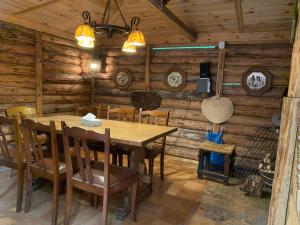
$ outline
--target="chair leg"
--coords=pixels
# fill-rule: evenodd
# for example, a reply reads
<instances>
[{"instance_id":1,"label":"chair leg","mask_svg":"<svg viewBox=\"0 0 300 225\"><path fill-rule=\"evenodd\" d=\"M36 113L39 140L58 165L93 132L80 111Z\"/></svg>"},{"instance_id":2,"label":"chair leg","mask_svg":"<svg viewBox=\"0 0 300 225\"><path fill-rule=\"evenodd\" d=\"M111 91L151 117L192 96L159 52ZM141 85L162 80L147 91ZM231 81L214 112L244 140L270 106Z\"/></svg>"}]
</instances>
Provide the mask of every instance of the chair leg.
<instances>
[{"instance_id":1,"label":"chair leg","mask_svg":"<svg viewBox=\"0 0 300 225\"><path fill-rule=\"evenodd\" d=\"M108 215L108 193L104 193L103 197L103 201L102 214L102 225L107 225Z\"/></svg>"},{"instance_id":2,"label":"chair leg","mask_svg":"<svg viewBox=\"0 0 300 225\"><path fill-rule=\"evenodd\" d=\"M118 154L118 160L119 162L118 161L119 166L123 166L123 153L121 149L120 152Z\"/></svg>"},{"instance_id":3,"label":"chair leg","mask_svg":"<svg viewBox=\"0 0 300 225\"><path fill-rule=\"evenodd\" d=\"M64 225L69 225L71 220L72 205L72 201L73 189L70 183L70 181L67 181L67 185L66 198L65 215Z\"/></svg>"},{"instance_id":4,"label":"chair leg","mask_svg":"<svg viewBox=\"0 0 300 225\"><path fill-rule=\"evenodd\" d=\"M131 161L130 157L130 153L128 153L127 158L127 165L129 169L130 167L130 159Z\"/></svg>"},{"instance_id":5,"label":"chair leg","mask_svg":"<svg viewBox=\"0 0 300 225\"><path fill-rule=\"evenodd\" d=\"M59 202L59 198L60 184L59 179L55 179L54 181L53 196L53 201L52 205L53 203L52 210L52 225L56 225L57 221L58 212Z\"/></svg>"},{"instance_id":6,"label":"chair leg","mask_svg":"<svg viewBox=\"0 0 300 225\"><path fill-rule=\"evenodd\" d=\"M20 212L22 209L23 190L24 182L24 170L25 169L21 168L20 169L19 168L17 172L18 182L18 188L17 201L16 212Z\"/></svg>"},{"instance_id":7,"label":"chair leg","mask_svg":"<svg viewBox=\"0 0 300 225\"><path fill-rule=\"evenodd\" d=\"M113 165L117 165L117 155L118 157L116 150L114 149L110 152L112 152L112 163Z\"/></svg>"},{"instance_id":8,"label":"chair leg","mask_svg":"<svg viewBox=\"0 0 300 225\"><path fill-rule=\"evenodd\" d=\"M162 151L160 155L160 176L161 180L164 180L164 151Z\"/></svg>"},{"instance_id":9,"label":"chair leg","mask_svg":"<svg viewBox=\"0 0 300 225\"><path fill-rule=\"evenodd\" d=\"M136 182L132 184L131 191L131 215L134 222L136 221L136 204L137 188L137 180Z\"/></svg>"},{"instance_id":10,"label":"chair leg","mask_svg":"<svg viewBox=\"0 0 300 225\"><path fill-rule=\"evenodd\" d=\"M28 169L27 168L27 173L26 186L26 190L25 207L25 213L29 212L31 203L32 193L32 175L30 170Z\"/></svg>"},{"instance_id":11,"label":"chair leg","mask_svg":"<svg viewBox=\"0 0 300 225\"><path fill-rule=\"evenodd\" d=\"M229 180L229 176L230 162L230 155L226 154L224 156L224 178L225 176L224 180L224 184L227 185L228 185L229 181L227 180Z\"/></svg>"},{"instance_id":12,"label":"chair leg","mask_svg":"<svg viewBox=\"0 0 300 225\"><path fill-rule=\"evenodd\" d=\"M154 159L151 155L151 158L150 156L148 160L149 162L149 174L152 179L154 172Z\"/></svg>"}]
</instances>

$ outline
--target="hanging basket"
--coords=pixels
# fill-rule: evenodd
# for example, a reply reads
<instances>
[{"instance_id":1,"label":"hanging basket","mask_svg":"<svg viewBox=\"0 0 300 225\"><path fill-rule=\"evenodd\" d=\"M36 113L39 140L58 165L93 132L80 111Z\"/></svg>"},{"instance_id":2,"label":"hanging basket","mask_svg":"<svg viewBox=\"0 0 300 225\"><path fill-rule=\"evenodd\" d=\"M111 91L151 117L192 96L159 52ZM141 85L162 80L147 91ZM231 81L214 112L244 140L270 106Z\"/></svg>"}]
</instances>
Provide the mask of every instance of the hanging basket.
<instances>
[{"instance_id":1,"label":"hanging basket","mask_svg":"<svg viewBox=\"0 0 300 225\"><path fill-rule=\"evenodd\" d=\"M136 92L132 93L131 98L131 105L135 107L138 111L141 107L144 110L154 110L160 107L162 99L160 95L156 93L147 91L145 92Z\"/></svg>"},{"instance_id":2,"label":"hanging basket","mask_svg":"<svg viewBox=\"0 0 300 225\"><path fill-rule=\"evenodd\" d=\"M203 115L211 122L217 124L223 123L231 117L234 109L232 101L228 98L224 97L213 96L204 100L201 105Z\"/></svg>"}]
</instances>

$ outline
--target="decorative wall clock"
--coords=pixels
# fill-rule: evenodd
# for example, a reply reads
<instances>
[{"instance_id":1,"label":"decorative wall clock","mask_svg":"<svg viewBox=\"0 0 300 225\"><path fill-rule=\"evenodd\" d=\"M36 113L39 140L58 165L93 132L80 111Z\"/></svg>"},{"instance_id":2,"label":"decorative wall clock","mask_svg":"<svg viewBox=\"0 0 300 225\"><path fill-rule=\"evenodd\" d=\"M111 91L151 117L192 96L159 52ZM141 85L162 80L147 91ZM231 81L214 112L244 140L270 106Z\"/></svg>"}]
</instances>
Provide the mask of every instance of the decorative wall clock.
<instances>
[{"instance_id":1,"label":"decorative wall clock","mask_svg":"<svg viewBox=\"0 0 300 225\"><path fill-rule=\"evenodd\" d=\"M114 75L114 82L116 86L120 89L126 89L131 85L132 79L132 74L130 70L128 69L119 69Z\"/></svg>"},{"instance_id":2,"label":"decorative wall clock","mask_svg":"<svg viewBox=\"0 0 300 225\"><path fill-rule=\"evenodd\" d=\"M168 72L165 77L165 85L167 86L170 91L178 91L182 90L185 86L186 84L186 80L187 78L185 73L179 68L171 68Z\"/></svg>"},{"instance_id":3,"label":"decorative wall clock","mask_svg":"<svg viewBox=\"0 0 300 225\"><path fill-rule=\"evenodd\" d=\"M249 95L260 96L271 88L272 84L272 74L269 72L267 68L263 67L251 67L249 70L244 73L243 78L243 86L247 91Z\"/></svg>"}]
</instances>

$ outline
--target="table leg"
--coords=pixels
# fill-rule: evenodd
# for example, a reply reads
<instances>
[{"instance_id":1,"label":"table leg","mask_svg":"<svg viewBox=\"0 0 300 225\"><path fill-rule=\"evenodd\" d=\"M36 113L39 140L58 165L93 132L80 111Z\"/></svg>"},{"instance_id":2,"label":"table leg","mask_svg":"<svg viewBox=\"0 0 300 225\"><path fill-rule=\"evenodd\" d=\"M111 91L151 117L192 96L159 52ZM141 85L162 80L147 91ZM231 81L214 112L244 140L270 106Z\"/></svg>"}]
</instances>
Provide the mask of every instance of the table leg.
<instances>
[{"instance_id":1,"label":"table leg","mask_svg":"<svg viewBox=\"0 0 300 225\"><path fill-rule=\"evenodd\" d=\"M198 172L198 178L201 179L203 178L203 176L201 172L204 168L203 169L204 165L203 166L204 162L204 151L200 149L199 152L199 156L197 157L199 157Z\"/></svg>"},{"instance_id":2,"label":"table leg","mask_svg":"<svg viewBox=\"0 0 300 225\"><path fill-rule=\"evenodd\" d=\"M224 154L224 184L227 185L228 185L229 181L229 177L230 163L230 155L226 154Z\"/></svg>"},{"instance_id":3,"label":"table leg","mask_svg":"<svg viewBox=\"0 0 300 225\"><path fill-rule=\"evenodd\" d=\"M205 155L205 170L208 171L210 170L210 152L206 152Z\"/></svg>"},{"instance_id":4,"label":"table leg","mask_svg":"<svg viewBox=\"0 0 300 225\"><path fill-rule=\"evenodd\" d=\"M152 182L151 178L147 173L147 168L145 162L145 152L144 148L138 148L140 149L132 150L131 153L131 157L130 168L135 171L139 173L138 189L137 200L137 204L146 198L146 197L150 195L151 191ZM119 220L124 220L130 212L129 199L128 197L130 193L131 192L127 191L128 194L125 198L124 204L117 210L116 218Z\"/></svg>"}]
</instances>

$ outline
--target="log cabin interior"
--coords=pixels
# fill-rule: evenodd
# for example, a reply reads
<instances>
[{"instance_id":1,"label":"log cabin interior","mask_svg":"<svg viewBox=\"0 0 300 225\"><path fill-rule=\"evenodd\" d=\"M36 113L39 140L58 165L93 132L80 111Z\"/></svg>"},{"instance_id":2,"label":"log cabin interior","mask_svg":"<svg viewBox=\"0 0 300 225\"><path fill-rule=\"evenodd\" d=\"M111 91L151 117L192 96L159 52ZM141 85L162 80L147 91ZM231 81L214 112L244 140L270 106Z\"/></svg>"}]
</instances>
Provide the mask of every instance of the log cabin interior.
<instances>
[{"instance_id":1,"label":"log cabin interior","mask_svg":"<svg viewBox=\"0 0 300 225\"><path fill-rule=\"evenodd\" d=\"M300 95L300 26L298 20L299 5L295 0L70 0L2 0L0 4L0 211L0 225L94 224L193 225L300 225L300 137L298 132Z\"/></svg>"}]
</instances>

